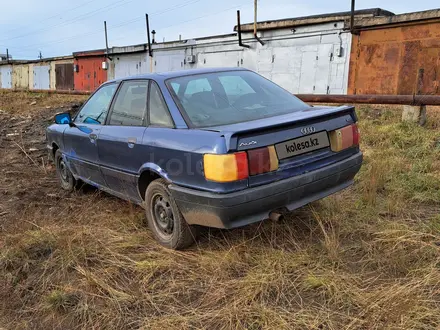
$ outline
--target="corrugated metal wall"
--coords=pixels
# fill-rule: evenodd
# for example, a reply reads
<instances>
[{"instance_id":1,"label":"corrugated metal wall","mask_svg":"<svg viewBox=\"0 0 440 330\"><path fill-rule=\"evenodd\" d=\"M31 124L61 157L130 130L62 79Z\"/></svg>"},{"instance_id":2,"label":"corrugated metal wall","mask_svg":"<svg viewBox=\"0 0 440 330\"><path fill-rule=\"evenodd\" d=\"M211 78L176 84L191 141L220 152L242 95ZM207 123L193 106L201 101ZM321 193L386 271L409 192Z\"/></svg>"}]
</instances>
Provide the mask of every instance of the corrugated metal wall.
<instances>
[{"instance_id":1,"label":"corrugated metal wall","mask_svg":"<svg viewBox=\"0 0 440 330\"><path fill-rule=\"evenodd\" d=\"M0 88L12 88L12 65L3 65L1 66L0 67Z\"/></svg>"},{"instance_id":2,"label":"corrugated metal wall","mask_svg":"<svg viewBox=\"0 0 440 330\"><path fill-rule=\"evenodd\" d=\"M415 93L418 88L418 73L421 68L423 72L419 91L423 94L440 94L439 86L440 76L440 23L430 23L361 31L359 36L353 36L353 44L351 55L349 86L348 94L395 94L402 95Z\"/></svg>"},{"instance_id":3,"label":"corrugated metal wall","mask_svg":"<svg viewBox=\"0 0 440 330\"><path fill-rule=\"evenodd\" d=\"M78 72L74 72L74 84L76 90L93 91L98 87L104 82L107 81L107 71L102 69L102 62L105 62L106 60L105 56L98 56L93 55L89 56L81 56L74 59L74 65L78 65Z\"/></svg>"},{"instance_id":4,"label":"corrugated metal wall","mask_svg":"<svg viewBox=\"0 0 440 330\"><path fill-rule=\"evenodd\" d=\"M29 89L29 65L27 64L14 64L13 66L12 81L13 86L12 87L16 89Z\"/></svg>"}]
</instances>

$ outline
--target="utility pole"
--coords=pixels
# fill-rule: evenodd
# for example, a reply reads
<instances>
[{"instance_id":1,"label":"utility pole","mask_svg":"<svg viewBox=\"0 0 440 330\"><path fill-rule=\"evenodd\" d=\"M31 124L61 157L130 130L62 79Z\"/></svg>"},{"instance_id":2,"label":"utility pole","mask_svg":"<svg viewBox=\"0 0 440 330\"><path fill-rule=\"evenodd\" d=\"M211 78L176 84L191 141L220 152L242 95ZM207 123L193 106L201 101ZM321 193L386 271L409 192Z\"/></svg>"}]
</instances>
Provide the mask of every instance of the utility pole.
<instances>
[{"instance_id":1,"label":"utility pole","mask_svg":"<svg viewBox=\"0 0 440 330\"><path fill-rule=\"evenodd\" d=\"M9 56L8 47L6 50L6 60L8 64L9 62Z\"/></svg>"},{"instance_id":2,"label":"utility pole","mask_svg":"<svg viewBox=\"0 0 440 330\"><path fill-rule=\"evenodd\" d=\"M351 7L350 24L350 31L353 35L354 33L354 26L355 10L355 0L351 0Z\"/></svg>"},{"instance_id":3,"label":"utility pole","mask_svg":"<svg viewBox=\"0 0 440 330\"><path fill-rule=\"evenodd\" d=\"M254 0L254 36L256 36L257 32L257 0Z\"/></svg>"},{"instance_id":4,"label":"utility pole","mask_svg":"<svg viewBox=\"0 0 440 330\"><path fill-rule=\"evenodd\" d=\"M265 44L257 35L257 1L259 0L254 0L254 29L253 33L254 37L261 45L265 45Z\"/></svg>"},{"instance_id":5,"label":"utility pole","mask_svg":"<svg viewBox=\"0 0 440 330\"><path fill-rule=\"evenodd\" d=\"M147 35L148 48L148 52L150 59L150 72L153 72L153 60L152 47L150 37L149 19L149 18L148 14L145 14L146 21ZM153 43L154 41L154 33L153 35Z\"/></svg>"},{"instance_id":6,"label":"utility pole","mask_svg":"<svg viewBox=\"0 0 440 330\"><path fill-rule=\"evenodd\" d=\"M104 21L105 38L106 48L106 57L108 57L108 43L107 28L106 21Z\"/></svg>"}]
</instances>

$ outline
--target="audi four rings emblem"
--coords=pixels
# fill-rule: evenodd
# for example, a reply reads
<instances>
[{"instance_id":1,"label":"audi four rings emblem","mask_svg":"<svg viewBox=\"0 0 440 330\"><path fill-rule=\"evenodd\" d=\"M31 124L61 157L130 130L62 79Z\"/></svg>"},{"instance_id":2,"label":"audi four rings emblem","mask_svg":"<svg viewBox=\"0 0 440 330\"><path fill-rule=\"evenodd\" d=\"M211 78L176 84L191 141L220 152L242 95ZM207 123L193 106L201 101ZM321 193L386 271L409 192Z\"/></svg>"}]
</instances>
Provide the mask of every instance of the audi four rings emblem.
<instances>
[{"instance_id":1,"label":"audi four rings emblem","mask_svg":"<svg viewBox=\"0 0 440 330\"><path fill-rule=\"evenodd\" d=\"M316 130L316 128L312 126L310 127L305 127L301 129L302 134L310 134L315 132Z\"/></svg>"}]
</instances>

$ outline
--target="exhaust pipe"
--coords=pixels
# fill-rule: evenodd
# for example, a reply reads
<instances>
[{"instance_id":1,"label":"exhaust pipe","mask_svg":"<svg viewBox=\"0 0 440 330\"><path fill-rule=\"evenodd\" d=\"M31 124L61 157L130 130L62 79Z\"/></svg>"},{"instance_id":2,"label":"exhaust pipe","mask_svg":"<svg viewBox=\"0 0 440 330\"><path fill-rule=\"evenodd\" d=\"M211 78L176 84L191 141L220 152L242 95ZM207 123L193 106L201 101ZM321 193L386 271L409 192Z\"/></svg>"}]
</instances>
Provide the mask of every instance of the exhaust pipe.
<instances>
[{"instance_id":1,"label":"exhaust pipe","mask_svg":"<svg viewBox=\"0 0 440 330\"><path fill-rule=\"evenodd\" d=\"M273 211L269 213L269 219L276 222L282 221L284 219L284 215L278 212L274 211Z\"/></svg>"}]
</instances>

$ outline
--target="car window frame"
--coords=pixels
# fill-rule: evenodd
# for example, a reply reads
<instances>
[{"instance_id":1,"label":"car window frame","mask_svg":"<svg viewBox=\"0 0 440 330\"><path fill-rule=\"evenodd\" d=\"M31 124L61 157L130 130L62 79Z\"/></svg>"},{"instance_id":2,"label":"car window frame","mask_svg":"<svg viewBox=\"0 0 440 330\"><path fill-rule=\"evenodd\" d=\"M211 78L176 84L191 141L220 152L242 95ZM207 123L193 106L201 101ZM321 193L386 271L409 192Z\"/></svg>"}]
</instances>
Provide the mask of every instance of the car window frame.
<instances>
[{"instance_id":1,"label":"car window frame","mask_svg":"<svg viewBox=\"0 0 440 330\"><path fill-rule=\"evenodd\" d=\"M148 110L149 96L149 88L151 79L146 79L139 78L135 79L131 79L121 80L110 105L110 106L105 123L106 126L121 127L147 127L148 125L148 118L147 118L149 114ZM147 93L146 102L147 102L145 110L146 111L146 115L145 115L141 126L125 125L110 125L110 118L113 111L116 100L121 90L124 83L135 82L137 81L146 81L148 84L147 89Z\"/></svg>"},{"instance_id":2,"label":"car window frame","mask_svg":"<svg viewBox=\"0 0 440 330\"><path fill-rule=\"evenodd\" d=\"M108 82L103 84L96 89L82 105L79 109L77 113L75 115L72 120L74 123L81 112L82 110L95 94L103 88L110 85L116 85L116 89L109 104L107 113L106 117L102 123L101 124L85 123L79 123L77 124L86 125L102 126L106 125L110 110L115 99L115 97L120 87L121 83L120 81L111 81L113 82Z\"/></svg>"},{"instance_id":3,"label":"car window frame","mask_svg":"<svg viewBox=\"0 0 440 330\"><path fill-rule=\"evenodd\" d=\"M159 83L153 79L149 79L148 91L147 100L147 123L148 127L166 128L175 129L176 127L174 119L172 116L167 103L163 95L162 89L160 87ZM172 125L170 126L159 125L155 124L151 124L150 117L150 93L151 87L154 83L158 89L160 98L165 106L166 109L165 109L168 114L170 119L171 119Z\"/></svg>"}]
</instances>

